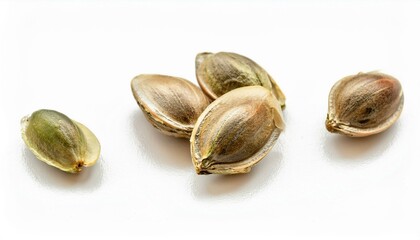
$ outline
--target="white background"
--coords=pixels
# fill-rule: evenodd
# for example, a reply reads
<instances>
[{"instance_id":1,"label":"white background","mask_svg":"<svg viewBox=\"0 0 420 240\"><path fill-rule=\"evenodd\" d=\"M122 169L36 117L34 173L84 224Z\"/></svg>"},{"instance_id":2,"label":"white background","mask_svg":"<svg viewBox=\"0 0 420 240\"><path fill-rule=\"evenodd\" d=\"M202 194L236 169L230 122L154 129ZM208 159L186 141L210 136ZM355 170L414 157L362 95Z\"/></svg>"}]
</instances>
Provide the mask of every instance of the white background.
<instances>
[{"instance_id":1,"label":"white background","mask_svg":"<svg viewBox=\"0 0 420 240\"><path fill-rule=\"evenodd\" d=\"M154 237L200 239L242 235L257 238L267 235L281 239L420 239L420 162L419 152L420 54L420 1L278 1L215 2L101 1L1 1L0 6L0 223L0 239L32 238L57 239L117 238L150 239ZM197 176L191 164L188 141L162 135L147 122L133 99L130 88L130 80L139 73L155 73L179 76L195 82L194 55L204 51L231 51L250 57L266 69L276 80L287 96L286 127L272 151L250 174L233 176ZM384 133L363 139L352 139L328 133L324 128L329 90L336 81L347 75L379 69L400 79L405 93L405 105L401 117L394 126ZM20 118L40 108L55 109L88 126L98 137L102 145L101 158L97 165L77 175L69 175L38 161L25 146L20 136Z\"/></svg>"}]
</instances>

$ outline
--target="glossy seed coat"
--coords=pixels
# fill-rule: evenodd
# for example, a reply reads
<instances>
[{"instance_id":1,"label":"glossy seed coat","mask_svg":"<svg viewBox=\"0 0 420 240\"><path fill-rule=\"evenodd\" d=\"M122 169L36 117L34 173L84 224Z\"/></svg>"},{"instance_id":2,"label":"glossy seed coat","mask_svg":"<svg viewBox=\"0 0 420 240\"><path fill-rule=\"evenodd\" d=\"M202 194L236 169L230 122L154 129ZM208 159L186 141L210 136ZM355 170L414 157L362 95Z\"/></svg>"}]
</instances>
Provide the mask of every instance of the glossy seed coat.
<instances>
[{"instance_id":1,"label":"glossy seed coat","mask_svg":"<svg viewBox=\"0 0 420 240\"><path fill-rule=\"evenodd\" d=\"M98 159L100 154L100 145L98 140L94 134L86 127L82 124L72 120L63 114L53 110L42 109L35 112L21 119L22 133L22 137L27 146L35 155L38 159L61 170L72 173L76 173L81 171L82 167L88 167L94 165Z\"/></svg>"},{"instance_id":2,"label":"glossy seed coat","mask_svg":"<svg viewBox=\"0 0 420 240\"><path fill-rule=\"evenodd\" d=\"M281 110L277 100L271 92L260 86L250 86L236 89L229 92L217 99L209 105L199 118L195 126L190 140L191 146L192 161L198 174L209 174L213 173L222 174L229 174L246 173L268 153L274 145L284 127L284 123Z\"/></svg>"},{"instance_id":3,"label":"glossy seed coat","mask_svg":"<svg viewBox=\"0 0 420 240\"><path fill-rule=\"evenodd\" d=\"M163 75L151 74L145 74L135 77L131 82L131 87L133 95L148 121L156 128L166 135L185 138L189 139L194 126L199 116L209 104L209 100L197 86L186 80L181 78Z\"/></svg>"},{"instance_id":4,"label":"glossy seed coat","mask_svg":"<svg viewBox=\"0 0 420 240\"><path fill-rule=\"evenodd\" d=\"M329 97L329 108L326 121L326 126L327 130L334 133L338 133L352 137L363 137L379 133L389 128L399 117L402 111L404 102L404 96L400 82L395 78L389 75L377 72L370 72L368 73L361 73L343 78L332 87Z\"/></svg>"},{"instance_id":5,"label":"glossy seed coat","mask_svg":"<svg viewBox=\"0 0 420 240\"><path fill-rule=\"evenodd\" d=\"M273 78L259 65L247 57L234 53L225 52L213 53L204 52L196 55L196 74L197 80L204 93L214 100L226 93L234 89L246 86L261 86L267 89L273 93L280 103L281 107L285 107L285 96Z\"/></svg>"}]
</instances>

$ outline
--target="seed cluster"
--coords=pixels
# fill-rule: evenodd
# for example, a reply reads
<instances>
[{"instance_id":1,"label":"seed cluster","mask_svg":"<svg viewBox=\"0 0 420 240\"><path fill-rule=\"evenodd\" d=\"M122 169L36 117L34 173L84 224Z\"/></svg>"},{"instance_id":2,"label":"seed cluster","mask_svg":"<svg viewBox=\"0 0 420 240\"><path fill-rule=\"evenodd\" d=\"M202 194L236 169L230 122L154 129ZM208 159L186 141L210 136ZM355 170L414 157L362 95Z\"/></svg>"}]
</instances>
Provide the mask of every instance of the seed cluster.
<instances>
[{"instance_id":1,"label":"seed cluster","mask_svg":"<svg viewBox=\"0 0 420 240\"><path fill-rule=\"evenodd\" d=\"M160 75L139 75L132 80L131 87L134 97L147 119L152 125L163 133L172 136L190 139L192 162L198 174L229 174L246 173L271 150L284 127L281 107L285 106L285 96L275 82L264 69L251 60L243 56L233 53L220 52L215 54L209 53L199 53L196 58L196 76L202 90L183 78Z\"/></svg>"},{"instance_id":2,"label":"seed cluster","mask_svg":"<svg viewBox=\"0 0 420 240\"><path fill-rule=\"evenodd\" d=\"M134 98L147 119L153 126L166 135L189 139L192 162L197 174L236 174L249 172L253 166L265 157L274 145L285 126L282 110L285 106L285 96L280 88L270 75L260 66L250 59L239 54L226 52L212 53L205 52L196 55L196 75L199 87L182 78L155 74L144 74L136 76L131 82L131 88ZM363 137L383 132L396 122L402 111L404 103L404 96L400 82L392 76L377 72L368 72L345 77L337 82L331 89L329 96L327 117L325 124L327 131L353 137ZM87 127L59 112L52 110L41 109L21 119L22 137L25 143L38 159L63 171L74 173L80 172L82 168L94 165L99 158L101 148L98 139Z\"/></svg>"}]
</instances>

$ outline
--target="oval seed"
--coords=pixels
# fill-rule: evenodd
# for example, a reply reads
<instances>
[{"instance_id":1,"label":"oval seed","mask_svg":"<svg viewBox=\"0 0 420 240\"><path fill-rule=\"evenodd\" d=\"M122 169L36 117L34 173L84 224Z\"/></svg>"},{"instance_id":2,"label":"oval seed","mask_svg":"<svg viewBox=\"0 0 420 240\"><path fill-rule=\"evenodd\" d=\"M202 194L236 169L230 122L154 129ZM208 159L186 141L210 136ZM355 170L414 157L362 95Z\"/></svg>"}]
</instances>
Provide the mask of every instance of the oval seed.
<instances>
[{"instance_id":1,"label":"oval seed","mask_svg":"<svg viewBox=\"0 0 420 240\"><path fill-rule=\"evenodd\" d=\"M285 107L285 96L272 77L260 66L249 58L235 53L224 52L214 53L216 54L204 52L197 55L196 58L196 76L199 84L203 91L207 95L213 100L234 89L246 86L262 86L269 90L273 93L280 103L281 107Z\"/></svg>"},{"instance_id":2,"label":"oval seed","mask_svg":"<svg viewBox=\"0 0 420 240\"><path fill-rule=\"evenodd\" d=\"M347 76L339 81L332 87L329 97L329 108L326 123L326 127L328 131L354 137L363 137L379 133L389 128L400 116L404 102L404 95L399 81L392 76L377 72L370 72L368 73L360 73L356 75Z\"/></svg>"},{"instance_id":3,"label":"oval seed","mask_svg":"<svg viewBox=\"0 0 420 240\"><path fill-rule=\"evenodd\" d=\"M209 104L209 100L197 86L186 80L181 78L162 75L148 75L144 74L136 77L132 80L131 85L132 92L134 97L148 120L152 125L163 133L171 136L189 138L193 129L195 122L199 116Z\"/></svg>"},{"instance_id":4,"label":"oval seed","mask_svg":"<svg viewBox=\"0 0 420 240\"><path fill-rule=\"evenodd\" d=\"M191 146L192 161L198 174L208 174L212 173L227 174L247 173L257 163L271 150L284 127L284 123L281 110L277 100L271 92L260 86L250 86L236 89L226 93L209 105L199 118L195 126L190 140Z\"/></svg>"},{"instance_id":5,"label":"oval seed","mask_svg":"<svg viewBox=\"0 0 420 240\"><path fill-rule=\"evenodd\" d=\"M100 153L100 145L98 140L94 134L85 126L69 118L63 114L53 110L42 109L35 112L21 119L22 131L22 137L27 146L35 155L38 159L61 170L72 173L80 172L83 166L88 167L94 165L99 157Z\"/></svg>"}]
</instances>

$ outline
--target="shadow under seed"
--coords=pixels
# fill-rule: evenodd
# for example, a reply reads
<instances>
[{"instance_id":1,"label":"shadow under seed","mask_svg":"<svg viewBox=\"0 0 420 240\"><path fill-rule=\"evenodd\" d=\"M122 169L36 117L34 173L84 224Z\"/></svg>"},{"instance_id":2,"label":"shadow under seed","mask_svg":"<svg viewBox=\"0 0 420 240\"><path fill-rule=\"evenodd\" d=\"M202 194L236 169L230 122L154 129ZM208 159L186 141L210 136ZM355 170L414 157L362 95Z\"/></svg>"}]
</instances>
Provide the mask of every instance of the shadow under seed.
<instances>
[{"instance_id":1,"label":"shadow under seed","mask_svg":"<svg viewBox=\"0 0 420 240\"><path fill-rule=\"evenodd\" d=\"M77 190L84 191L93 191L100 187L102 183L103 177L102 156L94 166L88 167L83 167L81 172L73 174L65 172L49 165L37 159L35 155L25 146L22 151L22 155L28 172L36 179L36 181L45 186L53 188L71 191Z\"/></svg>"},{"instance_id":2,"label":"shadow under seed","mask_svg":"<svg viewBox=\"0 0 420 240\"><path fill-rule=\"evenodd\" d=\"M231 175L221 175L215 174L203 176L199 176L194 173L191 178L191 186L194 197L201 199L207 199L214 197L232 196L242 198L247 197L247 198L255 194L266 186L278 173L281 166L282 154L277 149L273 149L269 154L256 165L252 168L251 173Z\"/></svg>"},{"instance_id":3,"label":"shadow under seed","mask_svg":"<svg viewBox=\"0 0 420 240\"><path fill-rule=\"evenodd\" d=\"M177 169L189 170L194 171L194 167L192 163L190 152L190 145L188 139L178 138L165 135L149 123L143 114L140 109L133 112L131 119L132 121L133 130L142 153L147 155L147 159L154 164L165 168L169 168L170 170Z\"/></svg>"}]
</instances>

